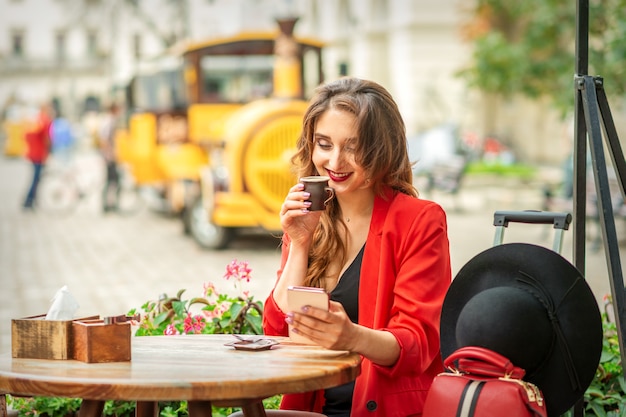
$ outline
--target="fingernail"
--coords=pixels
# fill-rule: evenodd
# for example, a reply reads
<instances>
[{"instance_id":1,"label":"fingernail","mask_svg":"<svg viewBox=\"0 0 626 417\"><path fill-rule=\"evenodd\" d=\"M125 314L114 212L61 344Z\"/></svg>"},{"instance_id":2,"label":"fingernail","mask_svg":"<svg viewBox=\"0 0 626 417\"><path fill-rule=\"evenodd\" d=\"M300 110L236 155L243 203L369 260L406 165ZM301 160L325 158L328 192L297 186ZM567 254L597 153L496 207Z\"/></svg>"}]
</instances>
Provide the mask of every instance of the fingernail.
<instances>
[{"instance_id":1,"label":"fingernail","mask_svg":"<svg viewBox=\"0 0 626 417\"><path fill-rule=\"evenodd\" d=\"M309 201L305 201L303 204L308 208L309 207L312 205L312 202Z\"/></svg>"},{"instance_id":2,"label":"fingernail","mask_svg":"<svg viewBox=\"0 0 626 417\"><path fill-rule=\"evenodd\" d=\"M293 324L293 318L288 316L285 318L285 322L289 324Z\"/></svg>"},{"instance_id":3,"label":"fingernail","mask_svg":"<svg viewBox=\"0 0 626 417\"><path fill-rule=\"evenodd\" d=\"M309 310L309 306L305 306L307 305L304 306L300 309L304 312L308 312Z\"/></svg>"},{"instance_id":4,"label":"fingernail","mask_svg":"<svg viewBox=\"0 0 626 417\"><path fill-rule=\"evenodd\" d=\"M307 199L309 198L311 194L308 192L304 192L303 195L303 197Z\"/></svg>"}]
</instances>

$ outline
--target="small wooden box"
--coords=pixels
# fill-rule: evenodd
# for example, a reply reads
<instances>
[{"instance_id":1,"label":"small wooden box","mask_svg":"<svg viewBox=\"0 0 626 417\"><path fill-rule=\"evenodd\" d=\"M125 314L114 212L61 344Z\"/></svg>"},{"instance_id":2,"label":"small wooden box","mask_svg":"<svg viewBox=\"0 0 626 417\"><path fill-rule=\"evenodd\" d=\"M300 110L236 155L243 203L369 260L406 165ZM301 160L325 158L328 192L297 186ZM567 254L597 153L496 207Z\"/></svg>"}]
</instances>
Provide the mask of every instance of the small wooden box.
<instances>
[{"instance_id":1,"label":"small wooden box","mask_svg":"<svg viewBox=\"0 0 626 417\"><path fill-rule=\"evenodd\" d=\"M72 357L77 360L89 363L116 362L131 361L131 349L130 345L131 327L129 322L109 324L105 324L102 320L77 320L72 323L73 334Z\"/></svg>"},{"instance_id":2,"label":"small wooden box","mask_svg":"<svg viewBox=\"0 0 626 417\"><path fill-rule=\"evenodd\" d=\"M41 315L33 316L12 320L11 334L12 342L12 358L18 358L51 359L72 359L72 320L45 320L46 314ZM93 319L98 318L98 316L93 316L84 319Z\"/></svg>"}]
</instances>

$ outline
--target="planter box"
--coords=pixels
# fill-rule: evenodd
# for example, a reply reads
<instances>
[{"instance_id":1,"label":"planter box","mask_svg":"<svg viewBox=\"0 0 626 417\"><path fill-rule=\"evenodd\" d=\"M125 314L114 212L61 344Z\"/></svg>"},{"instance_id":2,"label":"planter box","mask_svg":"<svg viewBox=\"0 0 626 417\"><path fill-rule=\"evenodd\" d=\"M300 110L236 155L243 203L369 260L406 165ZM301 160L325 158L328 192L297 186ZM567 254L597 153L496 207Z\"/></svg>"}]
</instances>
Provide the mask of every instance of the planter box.
<instances>
[{"instance_id":1,"label":"planter box","mask_svg":"<svg viewBox=\"0 0 626 417\"><path fill-rule=\"evenodd\" d=\"M12 358L53 359L71 359L73 339L72 330L72 320L45 320L46 314L12 320L11 334L12 342ZM86 320L99 318L97 316L83 318Z\"/></svg>"},{"instance_id":2,"label":"planter box","mask_svg":"<svg viewBox=\"0 0 626 417\"><path fill-rule=\"evenodd\" d=\"M122 323L106 324L101 320L97 319L77 320L72 323L73 338L72 351L72 357L77 360L89 363L116 362L131 361L131 349L130 345L131 327L129 322Z\"/></svg>"}]
</instances>

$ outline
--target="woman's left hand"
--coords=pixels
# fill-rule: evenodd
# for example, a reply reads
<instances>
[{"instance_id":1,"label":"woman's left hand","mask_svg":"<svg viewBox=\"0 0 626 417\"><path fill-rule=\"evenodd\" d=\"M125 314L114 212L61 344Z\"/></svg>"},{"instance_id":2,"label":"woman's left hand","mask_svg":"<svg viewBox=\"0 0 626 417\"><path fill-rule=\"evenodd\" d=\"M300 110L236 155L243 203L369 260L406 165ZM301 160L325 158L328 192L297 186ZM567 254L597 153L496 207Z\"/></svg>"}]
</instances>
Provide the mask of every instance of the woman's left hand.
<instances>
[{"instance_id":1,"label":"woman's left hand","mask_svg":"<svg viewBox=\"0 0 626 417\"><path fill-rule=\"evenodd\" d=\"M334 301L330 301L329 306L329 311L307 306L305 311L297 311L287 314L292 326L299 334L308 338L313 342L327 349L353 351L358 330L358 326L351 321L341 304Z\"/></svg>"},{"instance_id":2,"label":"woman's left hand","mask_svg":"<svg viewBox=\"0 0 626 417\"><path fill-rule=\"evenodd\" d=\"M400 355L400 346L396 338L391 332L384 330L375 330L351 322L347 314L340 303L331 301L329 311L308 306L305 311L295 311L288 313L286 320L299 334L308 338L316 344L331 350L344 350L359 353L373 362L382 366L393 366Z\"/></svg>"}]
</instances>

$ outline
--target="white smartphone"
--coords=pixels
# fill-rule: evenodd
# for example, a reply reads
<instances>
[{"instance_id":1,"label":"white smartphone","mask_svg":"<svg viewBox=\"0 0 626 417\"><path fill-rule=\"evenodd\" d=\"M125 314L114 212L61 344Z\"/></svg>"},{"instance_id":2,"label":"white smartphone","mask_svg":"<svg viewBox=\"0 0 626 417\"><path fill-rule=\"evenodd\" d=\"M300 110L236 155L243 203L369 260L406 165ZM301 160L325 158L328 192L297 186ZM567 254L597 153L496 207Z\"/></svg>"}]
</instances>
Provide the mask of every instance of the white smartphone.
<instances>
[{"instance_id":1,"label":"white smartphone","mask_svg":"<svg viewBox=\"0 0 626 417\"><path fill-rule=\"evenodd\" d=\"M290 311L300 312L302 307L307 305L313 307L319 308L328 311L329 307L329 295L323 288L296 286L290 286L288 289L288 307ZM307 338L301 335L292 332L292 328L289 324L289 336L292 341L296 343L308 344L312 344L313 342Z\"/></svg>"}]
</instances>

